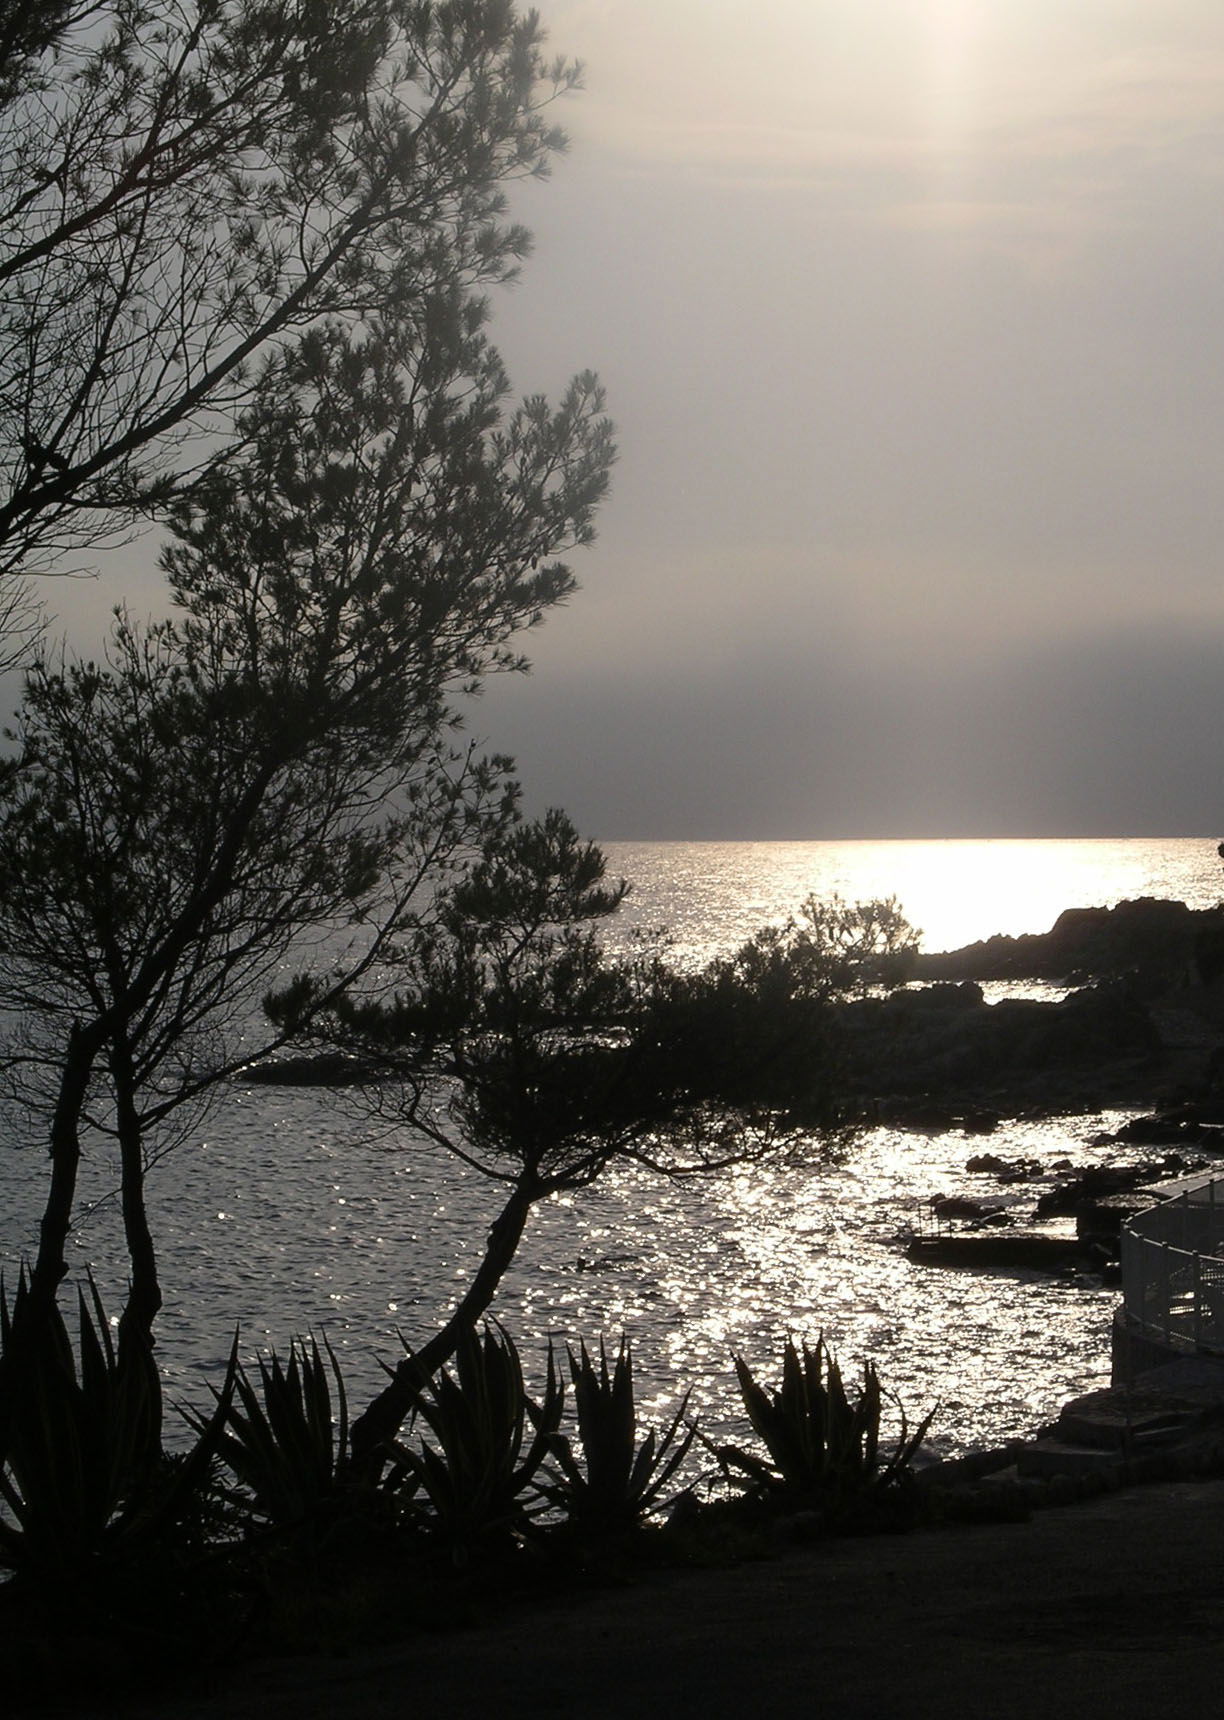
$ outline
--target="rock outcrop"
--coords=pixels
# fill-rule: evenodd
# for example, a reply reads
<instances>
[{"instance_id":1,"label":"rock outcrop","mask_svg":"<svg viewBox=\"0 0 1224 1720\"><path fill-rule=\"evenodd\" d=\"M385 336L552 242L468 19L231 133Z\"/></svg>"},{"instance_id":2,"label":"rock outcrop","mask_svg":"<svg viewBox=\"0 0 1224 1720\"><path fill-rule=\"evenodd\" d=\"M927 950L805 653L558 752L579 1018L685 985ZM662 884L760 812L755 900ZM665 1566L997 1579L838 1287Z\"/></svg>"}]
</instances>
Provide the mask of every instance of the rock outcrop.
<instances>
[{"instance_id":1,"label":"rock outcrop","mask_svg":"<svg viewBox=\"0 0 1224 1720\"><path fill-rule=\"evenodd\" d=\"M1224 978L1224 907L1194 911L1182 902L1142 897L1107 908L1074 908L1065 910L1047 933L1013 936L998 935L954 951L920 954L916 962L915 977L931 980L966 981L1035 979L1072 984L1128 974L1146 989L1159 990L1212 985Z\"/></svg>"},{"instance_id":2,"label":"rock outcrop","mask_svg":"<svg viewBox=\"0 0 1224 1720\"><path fill-rule=\"evenodd\" d=\"M845 1006L841 1014L846 1066L866 1112L883 1120L918 1127L971 1127L971 1117L1166 1103L1176 1097L1204 1098L1224 1091L1224 907L1194 911L1181 902L1145 898L1108 908L1068 909L1045 934L994 937L954 951L919 955L915 977L928 983ZM985 999L984 983L1036 981L1071 988L1065 997Z\"/></svg>"},{"instance_id":3,"label":"rock outcrop","mask_svg":"<svg viewBox=\"0 0 1224 1720\"><path fill-rule=\"evenodd\" d=\"M1089 1109L1104 1103L1150 1103L1168 1067L1162 1037L1148 1007L1123 983L1087 987L1059 1001L1009 999L987 1004L978 985L964 983L906 990L845 1005L839 1014L843 1067L866 1109L883 1121L934 1129L960 1126L971 1132L990 1132L1001 1113L1016 1114L1017 1110Z\"/></svg>"}]
</instances>

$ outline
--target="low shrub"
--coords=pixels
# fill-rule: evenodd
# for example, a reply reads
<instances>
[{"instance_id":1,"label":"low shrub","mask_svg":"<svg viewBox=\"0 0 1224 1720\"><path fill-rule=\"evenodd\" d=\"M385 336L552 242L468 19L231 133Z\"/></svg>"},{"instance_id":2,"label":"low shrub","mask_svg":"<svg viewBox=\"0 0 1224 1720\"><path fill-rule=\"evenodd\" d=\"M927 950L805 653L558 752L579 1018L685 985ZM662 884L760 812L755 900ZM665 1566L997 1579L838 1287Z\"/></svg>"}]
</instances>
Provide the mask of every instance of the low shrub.
<instances>
[{"instance_id":1,"label":"low shrub","mask_svg":"<svg viewBox=\"0 0 1224 1720\"><path fill-rule=\"evenodd\" d=\"M452 1363L419 1388L410 1417L409 1434L421 1427L431 1436L414 1447L403 1440L394 1443L384 1487L404 1505L410 1520L461 1558L478 1546L488 1547L521 1538L544 1506L537 1477L558 1428L564 1404L564 1388L556 1372L550 1347L544 1397L538 1403L527 1393L517 1349L506 1331L495 1322L464 1334Z\"/></svg>"},{"instance_id":2,"label":"low shrub","mask_svg":"<svg viewBox=\"0 0 1224 1720\"><path fill-rule=\"evenodd\" d=\"M344 1472L348 1432L347 1400L340 1366L325 1336L322 1354L312 1334L306 1339L291 1339L287 1362L274 1352L258 1359L255 1379L242 1365L237 1366L218 1441L219 1453L259 1520L281 1531L319 1530L335 1513L345 1490ZM187 1421L201 1433L205 1424L194 1412L184 1411Z\"/></svg>"},{"instance_id":3,"label":"low shrub","mask_svg":"<svg viewBox=\"0 0 1224 1720\"><path fill-rule=\"evenodd\" d=\"M36 1304L23 1271L11 1306L0 1285L0 1563L20 1582L48 1592L105 1601L123 1567L138 1564L187 1512L187 1499L207 1477L232 1383L232 1365L213 1417L200 1422L195 1449L174 1464L164 1461L161 1446L163 1408L160 1380L150 1346L140 1334L124 1331L116 1343L96 1285L79 1289L76 1350L59 1307Z\"/></svg>"}]
</instances>

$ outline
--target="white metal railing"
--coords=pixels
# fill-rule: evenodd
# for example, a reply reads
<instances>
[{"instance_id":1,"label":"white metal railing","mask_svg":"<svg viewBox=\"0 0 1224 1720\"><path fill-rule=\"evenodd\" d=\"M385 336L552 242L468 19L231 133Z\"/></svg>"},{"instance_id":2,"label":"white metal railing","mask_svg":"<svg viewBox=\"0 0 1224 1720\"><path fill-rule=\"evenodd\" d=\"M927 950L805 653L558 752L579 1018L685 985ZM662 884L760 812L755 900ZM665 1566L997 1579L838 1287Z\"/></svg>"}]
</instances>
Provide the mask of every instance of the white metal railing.
<instances>
[{"instance_id":1,"label":"white metal railing","mask_svg":"<svg viewBox=\"0 0 1224 1720\"><path fill-rule=\"evenodd\" d=\"M1224 1354L1224 1176L1204 1178L1128 1220L1121 1231L1121 1269L1125 1323L1131 1330L1159 1340L1172 1350Z\"/></svg>"}]
</instances>

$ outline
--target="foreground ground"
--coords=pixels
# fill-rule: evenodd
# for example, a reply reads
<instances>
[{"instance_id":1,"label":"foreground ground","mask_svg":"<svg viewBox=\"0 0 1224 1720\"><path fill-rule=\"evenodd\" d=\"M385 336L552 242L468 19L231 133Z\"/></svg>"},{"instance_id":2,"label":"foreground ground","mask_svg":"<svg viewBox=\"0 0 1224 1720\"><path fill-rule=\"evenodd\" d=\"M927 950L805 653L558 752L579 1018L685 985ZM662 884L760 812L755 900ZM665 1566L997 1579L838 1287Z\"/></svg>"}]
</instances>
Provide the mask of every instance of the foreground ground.
<instances>
[{"instance_id":1,"label":"foreground ground","mask_svg":"<svg viewBox=\"0 0 1224 1720\"><path fill-rule=\"evenodd\" d=\"M315 1657L258 1663L187 1698L92 1712L135 1720L396 1720L416 1713L447 1720L611 1720L658 1715L674 1720L747 1720L757 1716L876 1720L901 1713L909 1720L1022 1720L1063 1710L1077 1720L1118 1720L1219 1711L1224 1692L1224 1479L1139 1486L1015 1523L958 1527L783 1550L777 1557L729 1569L648 1576L634 1586L546 1602L511 1616L350 1658Z\"/></svg>"}]
</instances>

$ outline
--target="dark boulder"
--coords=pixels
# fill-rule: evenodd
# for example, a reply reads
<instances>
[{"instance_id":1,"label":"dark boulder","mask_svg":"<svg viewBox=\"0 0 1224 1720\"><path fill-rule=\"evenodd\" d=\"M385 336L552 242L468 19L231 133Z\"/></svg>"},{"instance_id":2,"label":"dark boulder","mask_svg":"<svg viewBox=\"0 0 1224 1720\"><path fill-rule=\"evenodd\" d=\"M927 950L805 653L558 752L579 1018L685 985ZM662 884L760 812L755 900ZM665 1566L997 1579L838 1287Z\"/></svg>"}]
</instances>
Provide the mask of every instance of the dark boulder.
<instances>
[{"instance_id":1,"label":"dark boulder","mask_svg":"<svg viewBox=\"0 0 1224 1720\"><path fill-rule=\"evenodd\" d=\"M1201 1151L1224 1153L1224 1127L1218 1121L1204 1121L1203 1110L1214 1116L1215 1108L1187 1104L1160 1110L1155 1113L1129 1119L1116 1130L1100 1138L1100 1144L1122 1144L1179 1148L1193 1147Z\"/></svg>"},{"instance_id":2,"label":"dark boulder","mask_svg":"<svg viewBox=\"0 0 1224 1720\"><path fill-rule=\"evenodd\" d=\"M1157 1204L1158 1197L1146 1190L1133 1189L1129 1191L1107 1195L1081 1203L1075 1210L1077 1236L1086 1242L1105 1238L1115 1239L1119 1236L1123 1222Z\"/></svg>"},{"instance_id":3,"label":"dark boulder","mask_svg":"<svg viewBox=\"0 0 1224 1720\"><path fill-rule=\"evenodd\" d=\"M1075 1177L1046 1192L1037 1201L1036 1212L1039 1218L1080 1213L1121 1195L1145 1189L1151 1184L1184 1174L1192 1166L1180 1155L1172 1152L1159 1160L1128 1166L1090 1166Z\"/></svg>"},{"instance_id":4,"label":"dark boulder","mask_svg":"<svg viewBox=\"0 0 1224 1720\"><path fill-rule=\"evenodd\" d=\"M278 1057L242 1069L236 1078L241 1082L264 1085L301 1087L340 1087L371 1083L380 1079L380 1072L371 1065L343 1053L324 1052L312 1055Z\"/></svg>"},{"instance_id":5,"label":"dark boulder","mask_svg":"<svg viewBox=\"0 0 1224 1720\"><path fill-rule=\"evenodd\" d=\"M974 1174L992 1174L1002 1183L1009 1184L1027 1181L1041 1172L1041 1165L1035 1160L1017 1159L1009 1160L992 1153L973 1155L965 1163L966 1172Z\"/></svg>"},{"instance_id":6,"label":"dark boulder","mask_svg":"<svg viewBox=\"0 0 1224 1720\"><path fill-rule=\"evenodd\" d=\"M977 1201L961 1196L936 1195L929 1203L932 1214L938 1221L961 1220L983 1220L990 1210Z\"/></svg>"}]
</instances>

